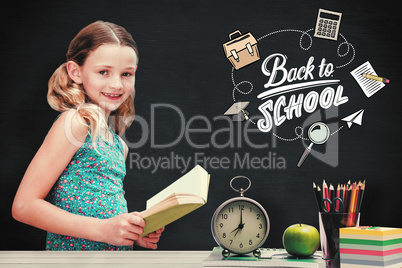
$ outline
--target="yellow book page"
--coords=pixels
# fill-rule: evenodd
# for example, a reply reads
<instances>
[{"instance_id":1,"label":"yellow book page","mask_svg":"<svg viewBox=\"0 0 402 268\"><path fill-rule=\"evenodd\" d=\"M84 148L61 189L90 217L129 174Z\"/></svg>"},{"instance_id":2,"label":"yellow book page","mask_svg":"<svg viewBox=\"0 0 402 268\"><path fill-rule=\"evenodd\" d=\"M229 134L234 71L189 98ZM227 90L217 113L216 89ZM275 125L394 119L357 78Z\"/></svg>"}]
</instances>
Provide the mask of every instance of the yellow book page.
<instances>
[{"instance_id":1,"label":"yellow book page","mask_svg":"<svg viewBox=\"0 0 402 268\"><path fill-rule=\"evenodd\" d=\"M151 215L144 217L146 224L144 228L144 232L141 236L145 236L161 228L191 212L205 204L203 203L199 203L197 204L180 204L170 207Z\"/></svg>"},{"instance_id":2,"label":"yellow book page","mask_svg":"<svg viewBox=\"0 0 402 268\"><path fill-rule=\"evenodd\" d=\"M195 195L184 193L174 193L165 199L144 211L140 213L142 217L147 217L158 212L166 209L170 207L182 204L197 203L201 204L206 203L201 197Z\"/></svg>"},{"instance_id":3,"label":"yellow book page","mask_svg":"<svg viewBox=\"0 0 402 268\"><path fill-rule=\"evenodd\" d=\"M177 180L173 183L151 198L147 201L146 208L148 209L158 203L165 199L172 194L175 193L183 192L196 195L201 197L206 201L208 193L209 180L209 176L206 170L204 170L201 166L197 165L190 171Z\"/></svg>"}]
</instances>

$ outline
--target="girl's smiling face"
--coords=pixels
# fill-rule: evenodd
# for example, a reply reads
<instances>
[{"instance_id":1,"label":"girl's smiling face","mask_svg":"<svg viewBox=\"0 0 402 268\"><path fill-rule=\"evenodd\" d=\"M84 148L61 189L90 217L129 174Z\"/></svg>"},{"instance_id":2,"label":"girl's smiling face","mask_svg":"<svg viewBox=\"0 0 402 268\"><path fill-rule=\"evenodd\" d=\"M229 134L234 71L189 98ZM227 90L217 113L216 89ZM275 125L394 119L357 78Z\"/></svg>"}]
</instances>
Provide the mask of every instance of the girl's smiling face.
<instances>
[{"instance_id":1,"label":"girl's smiling face","mask_svg":"<svg viewBox=\"0 0 402 268\"><path fill-rule=\"evenodd\" d=\"M135 52L131 47L125 46L105 44L100 46L89 54L83 65L78 67L80 75L80 81L84 89L90 100L104 110L107 116L113 111L117 109L128 97L134 91L135 79L135 74L137 67L137 56Z\"/></svg>"}]
</instances>

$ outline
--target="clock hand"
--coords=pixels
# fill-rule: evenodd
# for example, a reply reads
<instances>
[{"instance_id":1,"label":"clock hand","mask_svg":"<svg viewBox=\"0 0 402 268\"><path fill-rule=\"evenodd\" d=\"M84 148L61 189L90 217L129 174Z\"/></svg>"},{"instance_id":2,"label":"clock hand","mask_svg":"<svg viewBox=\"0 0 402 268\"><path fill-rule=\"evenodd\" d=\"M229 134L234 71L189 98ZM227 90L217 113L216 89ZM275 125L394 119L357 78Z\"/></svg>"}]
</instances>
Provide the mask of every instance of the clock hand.
<instances>
[{"instance_id":1,"label":"clock hand","mask_svg":"<svg viewBox=\"0 0 402 268\"><path fill-rule=\"evenodd\" d=\"M243 224L242 215L242 211L244 210L241 210L241 217L239 227L240 230L243 229L243 228L245 224L244 222Z\"/></svg>"},{"instance_id":2,"label":"clock hand","mask_svg":"<svg viewBox=\"0 0 402 268\"><path fill-rule=\"evenodd\" d=\"M240 225L231 232L232 233L236 231L237 232L233 235L236 236L239 231L242 230L245 224L246 223L240 223L242 224L238 224Z\"/></svg>"},{"instance_id":3,"label":"clock hand","mask_svg":"<svg viewBox=\"0 0 402 268\"><path fill-rule=\"evenodd\" d=\"M234 236L236 236L239 231L242 230L245 224L246 223L242 223L241 226L240 224L238 228L236 228L237 230Z\"/></svg>"},{"instance_id":4,"label":"clock hand","mask_svg":"<svg viewBox=\"0 0 402 268\"><path fill-rule=\"evenodd\" d=\"M237 232L233 235L236 236L240 229L241 230L242 230L245 224L244 222L243 224L242 217L242 211L244 210L241 210L240 218L240 222L237 228L234 229L231 233L235 232L235 231Z\"/></svg>"},{"instance_id":5,"label":"clock hand","mask_svg":"<svg viewBox=\"0 0 402 268\"><path fill-rule=\"evenodd\" d=\"M234 235L234 238L236 236L239 231L240 230L242 229L238 229Z\"/></svg>"},{"instance_id":6,"label":"clock hand","mask_svg":"<svg viewBox=\"0 0 402 268\"><path fill-rule=\"evenodd\" d=\"M241 228L240 224L237 228L230 232L232 233L239 230L240 228L241 230Z\"/></svg>"},{"instance_id":7,"label":"clock hand","mask_svg":"<svg viewBox=\"0 0 402 268\"><path fill-rule=\"evenodd\" d=\"M240 218L240 222L237 228L232 231L231 233L235 232L235 231L239 231L238 230L243 228L244 224L242 222L242 209L241 211ZM236 232L235 236L237 233L238 232Z\"/></svg>"}]
</instances>

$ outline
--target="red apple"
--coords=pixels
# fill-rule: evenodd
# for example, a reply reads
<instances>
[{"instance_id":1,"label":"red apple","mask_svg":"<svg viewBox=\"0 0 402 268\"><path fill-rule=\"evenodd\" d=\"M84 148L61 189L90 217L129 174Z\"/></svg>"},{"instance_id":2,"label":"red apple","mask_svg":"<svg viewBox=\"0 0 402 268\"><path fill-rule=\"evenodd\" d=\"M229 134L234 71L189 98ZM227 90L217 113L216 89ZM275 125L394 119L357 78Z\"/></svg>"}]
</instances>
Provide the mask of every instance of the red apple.
<instances>
[{"instance_id":1,"label":"red apple","mask_svg":"<svg viewBox=\"0 0 402 268\"><path fill-rule=\"evenodd\" d=\"M285 230L282 239L283 245L287 252L292 255L298 257L306 257L310 256L315 253L319 245L320 238L318 230L314 227L309 225L299 223L290 226Z\"/></svg>"}]
</instances>

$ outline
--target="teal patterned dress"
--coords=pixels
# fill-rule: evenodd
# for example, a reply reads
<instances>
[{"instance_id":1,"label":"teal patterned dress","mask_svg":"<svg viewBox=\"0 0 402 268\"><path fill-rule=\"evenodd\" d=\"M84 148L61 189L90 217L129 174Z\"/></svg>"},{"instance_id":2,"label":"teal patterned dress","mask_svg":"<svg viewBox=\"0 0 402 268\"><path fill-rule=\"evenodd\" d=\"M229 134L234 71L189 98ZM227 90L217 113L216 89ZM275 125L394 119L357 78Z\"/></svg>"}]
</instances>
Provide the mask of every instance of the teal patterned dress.
<instances>
[{"instance_id":1,"label":"teal patterned dress","mask_svg":"<svg viewBox=\"0 0 402 268\"><path fill-rule=\"evenodd\" d=\"M123 182L126 172L123 146L118 136L112 132L113 136L113 143L98 139L96 148L93 146L90 133L88 134L84 143L81 147L75 154L47 196L47 200L51 203L62 209L75 214L102 219L110 218L119 214L127 213L127 203L124 197ZM46 242L46 250L132 250L133 246L116 246L108 244L74 237L66 236L48 232Z\"/></svg>"}]
</instances>

